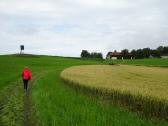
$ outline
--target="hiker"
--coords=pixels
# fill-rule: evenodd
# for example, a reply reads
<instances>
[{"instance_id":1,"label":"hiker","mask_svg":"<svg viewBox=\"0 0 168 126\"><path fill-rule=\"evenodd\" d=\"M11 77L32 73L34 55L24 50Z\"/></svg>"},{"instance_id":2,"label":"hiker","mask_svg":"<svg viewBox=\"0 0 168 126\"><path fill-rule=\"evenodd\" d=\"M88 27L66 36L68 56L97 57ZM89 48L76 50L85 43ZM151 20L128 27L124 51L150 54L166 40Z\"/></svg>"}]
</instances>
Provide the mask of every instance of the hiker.
<instances>
[{"instance_id":1,"label":"hiker","mask_svg":"<svg viewBox=\"0 0 168 126\"><path fill-rule=\"evenodd\" d=\"M28 82L32 77L30 70L27 68L29 67L25 67L23 71L22 72L22 77L24 85L24 89L27 90L28 88Z\"/></svg>"}]
</instances>

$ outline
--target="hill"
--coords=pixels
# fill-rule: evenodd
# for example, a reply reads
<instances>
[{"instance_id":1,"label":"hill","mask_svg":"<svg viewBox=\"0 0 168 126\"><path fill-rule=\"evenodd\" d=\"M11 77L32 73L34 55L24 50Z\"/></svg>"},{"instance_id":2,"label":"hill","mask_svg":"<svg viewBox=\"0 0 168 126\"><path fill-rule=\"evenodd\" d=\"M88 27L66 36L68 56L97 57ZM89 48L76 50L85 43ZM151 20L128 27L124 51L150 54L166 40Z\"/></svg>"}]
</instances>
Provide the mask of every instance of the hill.
<instances>
[{"instance_id":1,"label":"hill","mask_svg":"<svg viewBox=\"0 0 168 126\"><path fill-rule=\"evenodd\" d=\"M77 92L62 81L60 77L60 73L66 68L73 66L80 65L93 65L108 64L108 62L104 61L85 60L69 58L57 57L44 56L32 57L4 56L0 56L0 121L0 125L15 125L19 126L28 125L34 126L37 125L52 126L59 125L63 125L70 126L68 125L87 126L93 125L98 126L111 126L109 125L118 126L128 125L145 126L164 126L168 125L168 123L164 121L152 119L147 119L135 113L131 112L124 108L113 105L109 105L105 103L101 99L97 98L93 98L82 93ZM32 72L33 78L30 83L29 92L24 92L20 73L26 64Z\"/></svg>"}]
</instances>

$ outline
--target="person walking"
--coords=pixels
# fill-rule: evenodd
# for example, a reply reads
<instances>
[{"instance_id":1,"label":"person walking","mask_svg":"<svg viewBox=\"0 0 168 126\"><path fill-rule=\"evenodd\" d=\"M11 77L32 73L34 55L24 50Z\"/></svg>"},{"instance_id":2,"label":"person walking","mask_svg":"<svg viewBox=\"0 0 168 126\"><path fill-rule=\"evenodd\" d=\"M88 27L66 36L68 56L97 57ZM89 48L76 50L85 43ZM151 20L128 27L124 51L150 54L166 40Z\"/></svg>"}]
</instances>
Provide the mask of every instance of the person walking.
<instances>
[{"instance_id":1,"label":"person walking","mask_svg":"<svg viewBox=\"0 0 168 126\"><path fill-rule=\"evenodd\" d=\"M27 90L28 90L28 83L30 79L31 81L32 76L30 71L28 67L25 67L23 71L22 72L22 77L24 85L24 89Z\"/></svg>"}]
</instances>

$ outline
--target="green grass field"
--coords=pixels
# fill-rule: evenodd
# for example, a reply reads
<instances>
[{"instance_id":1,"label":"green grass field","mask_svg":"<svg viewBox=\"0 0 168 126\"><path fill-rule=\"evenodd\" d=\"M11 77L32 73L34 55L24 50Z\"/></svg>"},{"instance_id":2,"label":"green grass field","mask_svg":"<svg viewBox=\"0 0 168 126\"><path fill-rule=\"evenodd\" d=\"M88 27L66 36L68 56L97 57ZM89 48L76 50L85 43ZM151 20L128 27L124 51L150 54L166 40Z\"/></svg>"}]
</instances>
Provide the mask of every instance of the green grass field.
<instances>
[{"instance_id":1,"label":"green grass field","mask_svg":"<svg viewBox=\"0 0 168 126\"><path fill-rule=\"evenodd\" d=\"M77 65L91 65L108 64L108 62L104 61L85 60L70 58L55 57L41 56L28 56L24 57L16 56L0 56L0 125L15 126L22 126L29 125L33 126L37 125L44 126L124 126L168 126L168 122L155 119L147 119L127 110L127 109L113 105L106 104L101 99L92 97L76 91L68 86L62 81L60 77L60 73L66 68ZM25 65L29 67L33 75L33 80L29 83L32 87L31 92L24 92L22 89L22 83L20 74ZM28 104L25 104L25 98L27 95L29 93L30 100ZM166 61L164 65L168 65ZM31 105L27 107L26 105ZM29 111L24 110L28 109ZM28 115L25 113L28 112Z\"/></svg>"}]
</instances>

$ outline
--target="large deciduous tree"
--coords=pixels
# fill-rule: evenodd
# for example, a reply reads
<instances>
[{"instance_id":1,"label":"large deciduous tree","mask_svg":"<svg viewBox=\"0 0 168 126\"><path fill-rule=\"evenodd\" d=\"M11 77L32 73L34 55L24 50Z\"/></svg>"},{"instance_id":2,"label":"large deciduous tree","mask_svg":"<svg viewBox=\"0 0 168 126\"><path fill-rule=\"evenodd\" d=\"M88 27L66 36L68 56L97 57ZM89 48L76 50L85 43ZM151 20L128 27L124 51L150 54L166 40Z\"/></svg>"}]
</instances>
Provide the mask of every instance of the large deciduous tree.
<instances>
[{"instance_id":1,"label":"large deciduous tree","mask_svg":"<svg viewBox=\"0 0 168 126\"><path fill-rule=\"evenodd\" d=\"M90 57L90 53L86 50L82 50L81 54L81 58L89 58Z\"/></svg>"},{"instance_id":2,"label":"large deciduous tree","mask_svg":"<svg viewBox=\"0 0 168 126\"><path fill-rule=\"evenodd\" d=\"M123 58L127 58L129 55L129 50L127 49L123 49L121 52L121 53L123 57Z\"/></svg>"}]
</instances>

